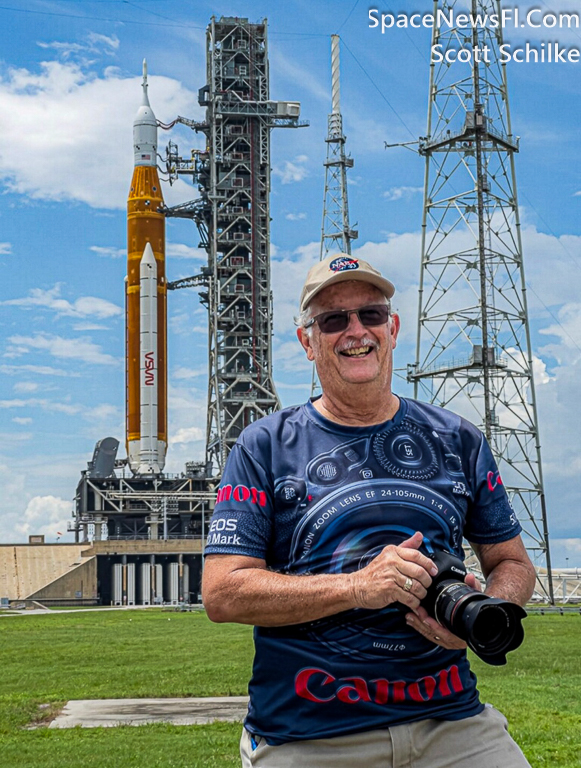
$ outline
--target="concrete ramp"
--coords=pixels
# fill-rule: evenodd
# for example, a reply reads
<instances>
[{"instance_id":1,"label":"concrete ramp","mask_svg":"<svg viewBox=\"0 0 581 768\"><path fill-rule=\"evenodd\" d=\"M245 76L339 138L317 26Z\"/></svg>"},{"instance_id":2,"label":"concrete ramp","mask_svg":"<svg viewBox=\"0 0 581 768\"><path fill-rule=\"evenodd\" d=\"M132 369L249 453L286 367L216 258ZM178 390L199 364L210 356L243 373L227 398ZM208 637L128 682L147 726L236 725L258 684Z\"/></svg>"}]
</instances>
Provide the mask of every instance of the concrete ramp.
<instances>
[{"instance_id":1,"label":"concrete ramp","mask_svg":"<svg viewBox=\"0 0 581 768\"><path fill-rule=\"evenodd\" d=\"M94 727L112 727L122 725L130 725L135 726L149 723L166 722L178 725L205 724L217 721L241 722L247 714L248 706L248 696L241 697L144 699L72 700L68 702L60 715L50 723L50 728Z\"/></svg>"},{"instance_id":2,"label":"concrete ramp","mask_svg":"<svg viewBox=\"0 0 581 768\"><path fill-rule=\"evenodd\" d=\"M83 562L82 553L91 548L91 544L55 544L53 545L0 545L0 597L7 597L11 600L24 599L35 594L44 587L77 567Z\"/></svg>"}]
</instances>

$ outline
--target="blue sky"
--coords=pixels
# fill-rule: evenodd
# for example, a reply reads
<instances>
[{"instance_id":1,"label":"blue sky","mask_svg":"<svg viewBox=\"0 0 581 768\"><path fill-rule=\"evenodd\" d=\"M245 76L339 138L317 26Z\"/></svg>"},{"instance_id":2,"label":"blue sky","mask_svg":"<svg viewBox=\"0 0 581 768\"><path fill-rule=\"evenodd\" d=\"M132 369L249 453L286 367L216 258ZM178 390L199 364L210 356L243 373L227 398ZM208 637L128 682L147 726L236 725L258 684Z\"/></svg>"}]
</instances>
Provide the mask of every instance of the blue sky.
<instances>
[{"instance_id":1,"label":"blue sky","mask_svg":"<svg viewBox=\"0 0 581 768\"><path fill-rule=\"evenodd\" d=\"M304 400L309 394L310 370L295 339L292 318L304 274L318 256L327 116L330 110L330 34L341 34L342 109L348 149L355 160L349 187L351 218L361 234L355 252L377 264L395 282L403 329L396 365L412 362L415 334L424 161L405 149L384 150L384 143L409 142L426 132L430 35L429 29L368 29L368 10L430 13L430 1L368 4L347 0L277 3L164 0L8 1L0 7L0 328L0 541L24 541L29 533L45 533L49 541L67 529L76 482L98 439L112 434L124 442L124 344L125 208L132 168L132 120L140 101L141 61L147 56L150 79L150 100L158 118L166 124L178 115L201 119L196 92L205 82L205 29L213 13L268 20L272 99L298 100L310 128L272 131L272 247L275 314L275 380L284 405ZM579 141L581 64L509 63L508 70L513 129L522 139L516 163L550 531L555 565L581 565L580 412L578 405L581 364L581 147ZM203 457L207 377L206 316L194 290L183 290L169 295L170 443L167 470L180 471L185 460ZM192 223L170 220L167 227L169 280L197 273L205 258ZM550 42L581 48L581 30L506 28L505 39L514 44ZM161 149L172 138L186 155L201 139L182 127L159 136ZM511 4L524 10L576 11L574 0ZM163 191L168 205L194 198L197 192L183 180ZM410 394L403 382L397 391Z\"/></svg>"}]
</instances>

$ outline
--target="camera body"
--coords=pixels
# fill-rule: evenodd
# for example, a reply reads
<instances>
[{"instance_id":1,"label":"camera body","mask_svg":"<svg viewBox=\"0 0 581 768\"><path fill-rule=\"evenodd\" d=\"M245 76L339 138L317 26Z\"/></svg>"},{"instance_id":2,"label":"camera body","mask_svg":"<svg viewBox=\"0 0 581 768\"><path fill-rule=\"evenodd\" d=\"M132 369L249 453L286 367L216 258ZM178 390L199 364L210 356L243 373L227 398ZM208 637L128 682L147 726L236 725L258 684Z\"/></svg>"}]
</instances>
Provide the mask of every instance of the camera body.
<instances>
[{"instance_id":1,"label":"camera body","mask_svg":"<svg viewBox=\"0 0 581 768\"><path fill-rule=\"evenodd\" d=\"M421 604L439 624L467 642L468 646L486 663L497 666L506 664L506 653L519 647L525 637L521 620L527 616L526 612L520 605L507 601L491 597L469 587L464 581L467 571L462 560L447 551L440 550L428 554L438 567L438 574L434 578L426 596Z\"/></svg>"}]
</instances>

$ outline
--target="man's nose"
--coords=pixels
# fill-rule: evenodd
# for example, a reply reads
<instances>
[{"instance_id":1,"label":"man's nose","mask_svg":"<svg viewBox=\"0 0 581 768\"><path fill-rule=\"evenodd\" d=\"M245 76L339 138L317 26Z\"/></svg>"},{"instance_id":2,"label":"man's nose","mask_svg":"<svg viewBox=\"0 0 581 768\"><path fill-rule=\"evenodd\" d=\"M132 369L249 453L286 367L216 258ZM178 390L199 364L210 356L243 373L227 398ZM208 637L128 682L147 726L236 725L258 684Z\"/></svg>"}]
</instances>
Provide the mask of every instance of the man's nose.
<instances>
[{"instance_id":1,"label":"man's nose","mask_svg":"<svg viewBox=\"0 0 581 768\"><path fill-rule=\"evenodd\" d=\"M357 313L359 310L351 310L349 313L349 323L346 332L357 333L367 330L365 325L361 321Z\"/></svg>"}]
</instances>

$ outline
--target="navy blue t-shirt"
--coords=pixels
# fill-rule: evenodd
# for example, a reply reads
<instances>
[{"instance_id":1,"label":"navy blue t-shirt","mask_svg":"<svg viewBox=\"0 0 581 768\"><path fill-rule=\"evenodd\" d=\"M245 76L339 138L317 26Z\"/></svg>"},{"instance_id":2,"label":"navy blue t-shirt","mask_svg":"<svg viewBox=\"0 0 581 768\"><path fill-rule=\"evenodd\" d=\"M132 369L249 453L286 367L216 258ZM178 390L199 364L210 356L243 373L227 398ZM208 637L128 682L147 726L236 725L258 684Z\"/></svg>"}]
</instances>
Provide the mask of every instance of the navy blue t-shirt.
<instances>
[{"instance_id":1,"label":"navy blue t-shirt","mask_svg":"<svg viewBox=\"0 0 581 768\"><path fill-rule=\"evenodd\" d=\"M489 447L481 431L459 416L438 407L400 398L400 408L392 420L372 427L346 427L323 418L311 403L286 409L263 418L245 429L228 457L209 531L205 554L245 555L266 560L268 568L287 574L348 573L364 567L388 544L399 544L419 530L423 533L425 552L446 548L463 558L462 537L479 544L499 543L517 536L522 530L511 508ZM459 719L479 713L483 707L464 651L449 651L434 644L406 625L404 606L393 604L381 610L355 609L303 624L275 628L255 627L255 655L246 728L272 745L294 740L331 737L429 718Z\"/></svg>"}]
</instances>

